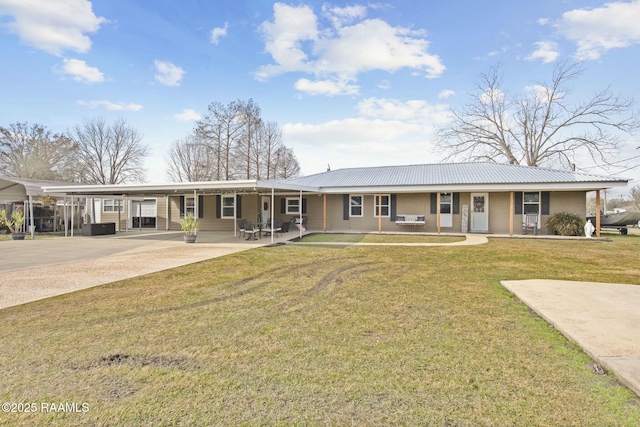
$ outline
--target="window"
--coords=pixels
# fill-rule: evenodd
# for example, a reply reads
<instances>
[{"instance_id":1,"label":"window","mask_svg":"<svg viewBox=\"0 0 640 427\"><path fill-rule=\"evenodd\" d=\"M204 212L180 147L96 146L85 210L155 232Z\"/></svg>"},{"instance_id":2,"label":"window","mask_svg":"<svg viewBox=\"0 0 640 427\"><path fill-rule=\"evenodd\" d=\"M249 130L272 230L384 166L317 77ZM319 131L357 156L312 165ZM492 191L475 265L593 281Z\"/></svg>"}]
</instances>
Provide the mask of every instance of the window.
<instances>
[{"instance_id":1,"label":"window","mask_svg":"<svg viewBox=\"0 0 640 427\"><path fill-rule=\"evenodd\" d=\"M300 199L298 198L286 198L286 214L292 215L296 215L300 214Z\"/></svg>"},{"instance_id":2,"label":"window","mask_svg":"<svg viewBox=\"0 0 640 427\"><path fill-rule=\"evenodd\" d=\"M232 220L235 216L235 200L234 196L221 196L222 206L222 218L227 219L231 218Z\"/></svg>"},{"instance_id":3,"label":"window","mask_svg":"<svg viewBox=\"0 0 640 427\"><path fill-rule=\"evenodd\" d=\"M540 192L523 192L523 214L540 214Z\"/></svg>"},{"instance_id":4,"label":"window","mask_svg":"<svg viewBox=\"0 0 640 427\"><path fill-rule=\"evenodd\" d=\"M451 214L452 212L452 193L441 193L440 196L440 213L443 214Z\"/></svg>"},{"instance_id":5,"label":"window","mask_svg":"<svg viewBox=\"0 0 640 427\"><path fill-rule=\"evenodd\" d=\"M350 198L350 216L353 217L362 217L363 215L363 196L359 195L351 195Z\"/></svg>"},{"instance_id":6,"label":"window","mask_svg":"<svg viewBox=\"0 0 640 427\"><path fill-rule=\"evenodd\" d=\"M184 214L192 213L195 217L196 214L195 209L195 198L193 197L186 197L186 195L184 199L185 201L185 209Z\"/></svg>"},{"instance_id":7,"label":"window","mask_svg":"<svg viewBox=\"0 0 640 427\"><path fill-rule=\"evenodd\" d=\"M390 217L390 195L382 195L380 198L377 194L374 197L374 217L378 217L379 209L381 206L381 211L382 217ZM380 199L383 201L380 203Z\"/></svg>"},{"instance_id":8,"label":"window","mask_svg":"<svg viewBox=\"0 0 640 427\"><path fill-rule=\"evenodd\" d=\"M103 212L105 213L118 212L123 212L123 207L124 205L122 200L107 199L103 199Z\"/></svg>"}]
</instances>

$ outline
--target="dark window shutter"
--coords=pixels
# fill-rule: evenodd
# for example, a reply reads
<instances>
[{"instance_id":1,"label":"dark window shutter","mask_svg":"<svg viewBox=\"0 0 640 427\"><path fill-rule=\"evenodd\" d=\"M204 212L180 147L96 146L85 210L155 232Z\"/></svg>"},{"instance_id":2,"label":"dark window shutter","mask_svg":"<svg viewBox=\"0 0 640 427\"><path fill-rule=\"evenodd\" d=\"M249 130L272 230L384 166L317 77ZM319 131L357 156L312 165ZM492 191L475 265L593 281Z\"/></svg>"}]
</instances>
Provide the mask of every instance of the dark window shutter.
<instances>
[{"instance_id":1,"label":"dark window shutter","mask_svg":"<svg viewBox=\"0 0 640 427\"><path fill-rule=\"evenodd\" d=\"M204 196L200 195L199 197L198 195L198 218L204 218Z\"/></svg>"},{"instance_id":2,"label":"dark window shutter","mask_svg":"<svg viewBox=\"0 0 640 427\"><path fill-rule=\"evenodd\" d=\"M343 220L349 220L350 203L349 196L348 194L344 194L343 197Z\"/></svg>"},{"instance_id":3,"label":"dark window shutter","mask_svg":"<svg viewBox=\"0 0 640 427\"><path fill-rule=\"evenodd\" d=\"M453 214L459 214L460 208L460 193L452 193L453 207Z\"/></svg>"},{"instance_id":4,"label":"dark window shutter","mask_svg":"<svg viewBox=\"0 0 640 427\"><path fill-rule=\"evenodd\" d=\"M523 193L521 192L515 192L514 196L514 214L519 215L517 214L522 214L523 204Z\"/></svg>"},{"instance_id":5,"label":"dark window shutter","mask_svg":"<svg viewBox=\"0 0 640 427\"><path fill-rule=\"evenodd\" d=\"M550 192L542 192L541 195L541 215L549 215L550 211Z\"/></svg>"},{"instance_id":6,"label":"dark window shutter","mask_svg":"<svg viewBox=\"0 0 640 427\"><path fill-rule=\"evenodd\" d=\"M287 198L283 197L281 199L281 214L286 214L286 199Z\"/></svg>"},{"instance_id":7,"label":"dark window shutter","mask_svg":"<svg viewBox=\"0 0 640 427\"><path fill-rule=\"evenodd\" d=\"M302 198L302 213L305 214L307 209L306 208L307 204L307 200L306 198Z\"/></svg>"},{"instance_id":8,"label":"dark window shutter","mask_svg":"<svg viewBox=\"0 0 640 427\"><path fill-rule=\"evenodd\" d=\"M430 193L430 214L437 214L437 193Z\"/></svg>"},{"instance_id":9,"label":"dark window shutter","mask_svg":"<svg viewBox=\"0 0 640 427\"><path fill-rule=\"evenodd\" d=\"M180 218L184 218L185 214L185 198L184 196L180 196Z\"/></svg>"},{"instance_id":10,"label":"dark window shutter","mask_svg":"<svg viewBox=\"0 0 640 427\"><path fill-rule=\"evenodd\" d=\"M242 218L242 215L241 210L242 206L241 199L242 201L241 195L237 195L236 198L236 218Z\"/></svg>"},{"instance_id":11,"label":"dark window shutter","mask_svg":"<svg viewBox=\"0 0 640 427\"><path fill-rule=\"evenodd\" d=\"M221 195L216 195L216 218L221 218L221 209L222 199Z\"/></svg>"},{"instance_id":12,"label":"dark window shutter","mask_svg":"<svg viewBox=\"0 0 640 427\"><path fill-rule=\"evenodd\" d=\"M397 211L396 207L397 199L397 195L395 194L391 194L390 197L390 221L396 222Z\"/></svg>"}]
</instances>

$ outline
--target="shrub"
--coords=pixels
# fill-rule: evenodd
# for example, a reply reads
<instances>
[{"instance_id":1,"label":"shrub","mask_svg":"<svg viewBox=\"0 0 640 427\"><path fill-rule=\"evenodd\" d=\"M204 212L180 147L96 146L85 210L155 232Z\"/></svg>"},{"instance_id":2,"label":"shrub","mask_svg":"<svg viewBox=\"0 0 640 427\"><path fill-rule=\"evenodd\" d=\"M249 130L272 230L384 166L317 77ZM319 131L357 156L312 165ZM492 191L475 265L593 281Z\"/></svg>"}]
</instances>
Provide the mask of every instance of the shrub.
<instances>
[{"instance_id":1,"label":"shrub","mask_svg":"<svg viewBox=\"0 0 640 427\"><path fill-rule=\"evenodd\" d=\"M550 233L557 235L570 236L577 236L582 234L586 220L575 214L564 212L559 212L548 218L547 225Z\"/></svg>"}]
</instances>

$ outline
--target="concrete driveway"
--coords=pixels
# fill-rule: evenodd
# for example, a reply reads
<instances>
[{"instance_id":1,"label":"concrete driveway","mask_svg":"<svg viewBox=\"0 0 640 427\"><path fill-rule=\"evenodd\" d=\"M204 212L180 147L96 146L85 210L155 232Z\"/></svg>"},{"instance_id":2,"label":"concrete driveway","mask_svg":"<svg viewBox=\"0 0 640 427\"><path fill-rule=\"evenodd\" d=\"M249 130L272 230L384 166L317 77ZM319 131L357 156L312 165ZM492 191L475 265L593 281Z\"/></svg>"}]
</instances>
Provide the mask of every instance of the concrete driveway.
<instances>
[{"instance_id":1,"label":"concrete driveway","mask_svg":"<svg viewBox=\"0 0 640 427\"><path fill-rule=\"evenodd\" d=\"M263 238L252 243L234 237L229 233L201 232L195 244L185 244L181 232L152 232L148 233L128 233L117 236L76 237L70 238L44 238L33 240L0 242L0 309L74 291L226 255L270 244L270 239Z\"/></svg>"},{"instance_id":2,"label":"concrete driveway","mask_svg":"<svg viewBox=\"0 0 640 427\"><path fill-rule=\"evenodd\" d=\"M514 294L570 340L578 344L595 361L616 375L620 381L640 396L640 285L619 284L549 280L521 280L519 281L502 281L502 285Z\"/></svg>"}]
</instances>

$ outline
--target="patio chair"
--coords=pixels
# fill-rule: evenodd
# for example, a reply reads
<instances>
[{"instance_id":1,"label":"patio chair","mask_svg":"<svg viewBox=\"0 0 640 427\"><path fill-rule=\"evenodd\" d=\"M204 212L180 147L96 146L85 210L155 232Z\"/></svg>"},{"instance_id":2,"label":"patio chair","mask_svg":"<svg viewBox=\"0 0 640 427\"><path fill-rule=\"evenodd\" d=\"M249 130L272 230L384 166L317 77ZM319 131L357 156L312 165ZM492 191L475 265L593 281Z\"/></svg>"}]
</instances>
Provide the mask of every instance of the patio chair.
<instances>
[{"instance_id":1,"label":"patio chair","mask_svg":"<svg viewBox=\"0 0 640 427\"><path fill-rule=\"evenodd\" d=\"M522 227L522 234L527 234L527 230L533 230L535 236L536 234L537 236L538 222L538 214L525 214L523 218Z\"/></svg>"},{"instance_id":2,"label":"patio chair","mask_svg":"<svg viewBox=\"0 0 640 427\"><path fill-rule=\"evenodd\" d=\"M282 236L282 228L283 222L281 221L275 221L273 231L274 231L274 235L277 235L279 232ZM265 233L265 236L270 236L271 232L271 224L269 221L266 226L266 229L264 229Z\"/></svg>"},{"instance_id":3,"label":"patio chair","mask_svg":"<svg viewBox=\"0 0 640 427\"><path fill-rule=\"evenodd\" d=\"M245 219L238 219L237 223L239 234L238 232L238 237L241 238L245 236L247 227L248 225L248 221Z\"/></svg>"},{"instance_id":4,"label":"patio chair","mask_svg":"<svg viewBox=\"0 0 640 427\"><path fill-rule=\"evenodd\" d=\"M288 222L283 222L281 226L281 233L287 233L289 232L289 228L291 224L291 223L287 221Z\"/></svg>"},{"instance_id":5,"label":"patio chair","mask_svg":"<svg viewBox=\"0 0 640 427\"><path fill-rule=\"evenodd\" d=\"M252 223L248 222L245 231L245 235L251 235L251 237L246 239L249 240L257 240L256 235L257 233L258 237L261 237L260 228Z\"/></svg>"}]
</instances>

